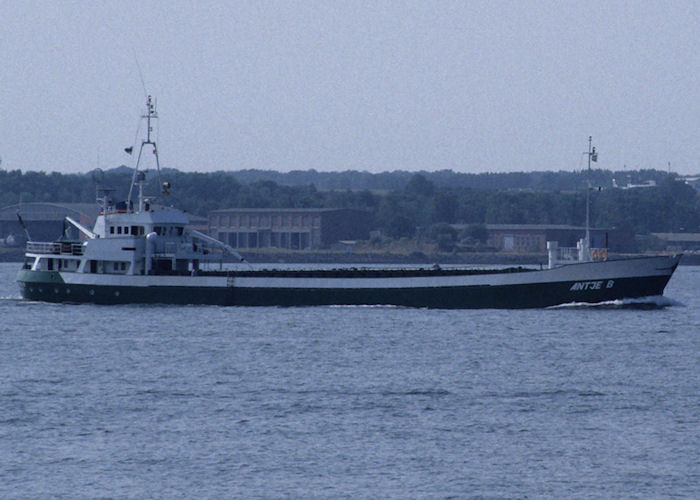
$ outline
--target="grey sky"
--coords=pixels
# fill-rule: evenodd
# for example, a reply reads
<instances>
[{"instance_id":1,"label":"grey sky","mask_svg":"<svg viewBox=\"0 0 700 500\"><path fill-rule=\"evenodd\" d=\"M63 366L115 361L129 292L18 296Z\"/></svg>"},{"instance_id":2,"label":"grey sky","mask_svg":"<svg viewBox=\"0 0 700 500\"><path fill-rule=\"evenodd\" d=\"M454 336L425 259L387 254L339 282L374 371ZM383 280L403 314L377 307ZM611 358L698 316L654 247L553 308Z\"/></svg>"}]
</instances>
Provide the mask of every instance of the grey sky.
<instances>
[{"instance_id":1,"label":"grey sky","mask_svg":"<svg viewBox=\"0 0 700 500\"><path fill-rule=\"evenodd\" d=\"M151 2L145 1L37 2L1 0L0 9L0 154L3 168L71 172L134 164L122 149L132 143L144 99L135 52L149 92L157 99L160 118L158 138L163 166L190 171L234 170L243 168L389 171L453 169L462 172L578 169L581 165L589 134L600 152L599 167L608 169L667 168L686 174L700 172L700 87L700 3L691 1L515 2L478 1L302 2Z\"/></svg>"}]
</instances>

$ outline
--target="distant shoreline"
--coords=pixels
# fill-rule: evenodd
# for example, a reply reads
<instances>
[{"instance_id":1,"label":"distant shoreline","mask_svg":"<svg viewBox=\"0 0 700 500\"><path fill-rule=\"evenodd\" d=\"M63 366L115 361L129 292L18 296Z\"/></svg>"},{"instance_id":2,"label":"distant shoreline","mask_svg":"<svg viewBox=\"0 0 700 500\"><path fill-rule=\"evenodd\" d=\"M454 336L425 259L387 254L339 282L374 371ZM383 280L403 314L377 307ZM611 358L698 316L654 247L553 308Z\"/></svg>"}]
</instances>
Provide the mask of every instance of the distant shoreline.
<instances>
[{"instance_id":1,"label":"distant shoreline","mask_svg":"<svg viewBox=\"0 0 700 500\"><path fill-rule=\"evenodd\" d=\"M417 265L446 264L524 265L539 266L547 266L547 258L546 254L526 254L486 252L482 253L436 254L426 254L419 252L408 254L381 252L363 253L356 253L332 251L297 251L279 252L262 250L258 252L239 252L249 263L320 264L388 264ZM0 248L0 262L12 262L21 263L24 259L24 248ZM700 254L685 254L680 265L700 265ZM235 259L227 258L224 262L235 262ZM624 255L611 255L613 259Z\"/></svg>"}]
</instances>

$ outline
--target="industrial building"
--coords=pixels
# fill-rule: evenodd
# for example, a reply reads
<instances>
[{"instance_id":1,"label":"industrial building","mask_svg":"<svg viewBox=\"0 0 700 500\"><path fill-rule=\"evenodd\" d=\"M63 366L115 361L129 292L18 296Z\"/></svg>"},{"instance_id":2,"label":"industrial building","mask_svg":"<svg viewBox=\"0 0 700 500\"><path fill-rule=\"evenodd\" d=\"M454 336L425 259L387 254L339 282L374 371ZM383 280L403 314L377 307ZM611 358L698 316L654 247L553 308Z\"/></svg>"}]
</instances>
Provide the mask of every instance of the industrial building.
<instances>
[{"instance_id":1,"label":"industrial building","mask_svg":"<svg viewBox=\"0 0 700 500\"><path fill-rule=\"evenodd\" d=\"M276 209L232 208L213 211L209 214L209 234L223 242L240 249L268 247L297 250L311 250L325 248L341 240L368 240L371 227L371 215L366 211L354 209Z\"/></svg>"},{"instance_id":2,"label":"industrial building","mask_svg":"<svg viewBox=\"0 0 700 500\"><path fill-rule=\"evenodd\" d=\"M60 237L65 231L69 231L70 236L78 239L78 231L63 222L67 216L87 227L92 227L100 209L97 204L83 203L67 203L33 202L7 206L0 210L0 242L6 246L23 246L26 240L26 234L20 220L24 223L26 230L34 241L51 241Z\"/></svg>"},{"instance_id":3,"label":"industrial building","mask_svg":"<svg viewBox=\"0 0 700 500\"><path fill-rule=\"evenodd\" d=\"M546 253L546 241L557 241L560 247L576 247L576 242L585 236L586 232L585 227L549 224L486 224L489 245L500 251L526 253ZM590 228L591 247L598 248L604 247L617 252L631 252L636 250L636 246L633 232L618 229Z\"/></svg>"},{"instance_id":4,"label":"industrial building","mask_svg":"<svg viewBox=\"0 0 700 500\"><path fill-rule=\"evenodd\" d=\"M696 252L700 251L700 233L651 233L651 235L659 240L662 244L664 249L670 251L677 251Z\"/></svg>"}]
</instances>

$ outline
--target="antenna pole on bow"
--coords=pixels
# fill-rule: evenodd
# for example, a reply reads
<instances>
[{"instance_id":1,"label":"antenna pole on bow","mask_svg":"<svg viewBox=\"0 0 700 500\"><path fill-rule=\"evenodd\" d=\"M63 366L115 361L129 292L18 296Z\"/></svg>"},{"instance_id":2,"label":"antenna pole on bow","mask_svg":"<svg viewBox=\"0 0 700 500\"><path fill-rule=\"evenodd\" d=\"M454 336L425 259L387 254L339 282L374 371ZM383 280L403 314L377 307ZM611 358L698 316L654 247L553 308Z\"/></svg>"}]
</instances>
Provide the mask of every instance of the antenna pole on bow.
<instances>
[{"instance_id":1,"label":"antenna pole on bow","mask_svg":"<svg viewBox=\"0 0 700 500\"><path fill-rule=\"evenodd\" d=\"M589 136L589 145L587 154L588 158L587 178L586 201L586 227L585 244L586 252L590 253L591 238L590 237L590 203L591 181L591 162L597 162L597 153L595 147L592 146L592 136Z\"/></svg>"}]
</instances>

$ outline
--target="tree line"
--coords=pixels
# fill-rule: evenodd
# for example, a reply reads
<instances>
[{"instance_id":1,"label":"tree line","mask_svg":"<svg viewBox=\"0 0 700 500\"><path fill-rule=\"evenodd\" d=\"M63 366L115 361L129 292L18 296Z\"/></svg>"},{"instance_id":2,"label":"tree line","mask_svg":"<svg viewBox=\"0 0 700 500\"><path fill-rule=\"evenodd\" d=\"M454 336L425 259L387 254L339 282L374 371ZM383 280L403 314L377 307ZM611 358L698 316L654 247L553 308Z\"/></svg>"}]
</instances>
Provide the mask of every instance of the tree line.
<instances>
[{"instance_id":1,"label":"tree line","mask_svg":"<svg viewBox=\"0 0 700 500\"><path fill-rule=\"evenodd\" d=\"M586 178L583 172L547 172L488 174L464 174L445 171L426 173L391 172L379 174L363 172L322 173L313 171L277 173L271 178L252 179L249 174L254 171L195 173L166 169L159 178L152 171L148 173L148 192L157 193L159 180L166 180L171 184L170 194L155 201L180 208L205 217L209 211L224 208L356 208L366 210L372 214L376 228L392 238L413 237L419 229L452 224L480 225L487 224L558 224L581 225L585 223L585 200ZM594 170L592 174L591 207L592 226L630 230L640 234L655 232L700 232L700 198L699 193L672 174L657 170L620 172ZM0 207L21 202L94 202L97 186L116 188L113 194L115 200L126 199L132 172L124 166L116 169L79 174L10 171L0 170ZM623 179L622 183L640 184L652 180L657 186L632 189L613 188L613 179ZM348 184L330 187L336 180L347 178ZM300 184L289 184L290 179L298 179Z\"/></svg>"},{"instance_id":2,"label":"tree line","mask_svg":"<svg viewBox=\"0 0 700 500\"><path fill-rule=\"evenodd\" d=\"M489 173L464 173L447 170L410 172L398 170L390 172L374 173L363 171L320 172L313 169L283 172L249 169L232 172L240 184L251 184L261 181L271 181L281 185L293 186L314 184L318 190L365 190L386 192L400 190L418 173L437 187L457 187L492 190L569 191L580 189L586 182L586 172L581 170L573 171L556 171ZM651 180L659 182L669 174L656 170L613 171L603 170L593 170L591 182L596 186L607 188L617 185L638 184Z\"/></svg>"}]
</instances>

